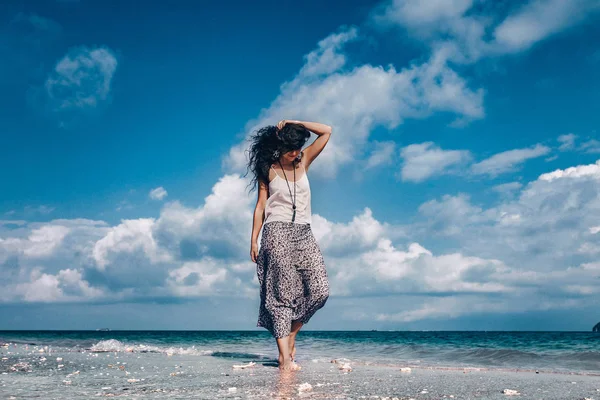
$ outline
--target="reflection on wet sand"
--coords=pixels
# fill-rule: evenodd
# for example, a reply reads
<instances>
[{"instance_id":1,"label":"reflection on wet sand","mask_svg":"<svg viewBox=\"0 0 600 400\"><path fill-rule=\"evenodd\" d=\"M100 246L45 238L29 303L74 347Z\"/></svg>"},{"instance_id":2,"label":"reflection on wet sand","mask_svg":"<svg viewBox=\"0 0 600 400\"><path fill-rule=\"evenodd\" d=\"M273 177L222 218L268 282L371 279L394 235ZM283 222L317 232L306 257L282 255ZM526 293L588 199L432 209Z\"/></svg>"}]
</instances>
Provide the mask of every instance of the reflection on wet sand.
<instances>
[{"instance_id":1,"label":"reflection on wet sand","mask_svg":"<svg viewBox=\"0 0 600 400\"><path fill-rule=\"evenodd\" d=\"M298 384L298 380L297 371L280 371L278 384L277 385L277 395L276 399L281 400L293 399L296 386Z\"/></svg>"}]
</instances>

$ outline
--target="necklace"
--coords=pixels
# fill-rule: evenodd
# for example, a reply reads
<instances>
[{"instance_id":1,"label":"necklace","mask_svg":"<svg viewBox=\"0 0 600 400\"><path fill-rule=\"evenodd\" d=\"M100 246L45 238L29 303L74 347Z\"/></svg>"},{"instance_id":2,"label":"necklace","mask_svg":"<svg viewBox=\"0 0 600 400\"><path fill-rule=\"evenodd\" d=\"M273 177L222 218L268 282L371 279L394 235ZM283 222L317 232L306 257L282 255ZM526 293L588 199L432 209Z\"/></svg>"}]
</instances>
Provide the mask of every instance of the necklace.
<instances>
[{"instance_id":1,"label":"necklace","mask_svg":"<svg viewBox=\"0 0 600 400\"><path fill-rule=\"evenodd\" d=\"M292 208L293 212L292 217L292 222L296 221L295 220L296 212L296 176L295 172L296 168L295 162L293 162L294 172L294 180L293 184L294 188L294 193L292 197L292 192L288 182L288 180L280 160L279 163L285 178L286 184L290 193L290 197L292 198Z\"/></svg>"}]
</instances>

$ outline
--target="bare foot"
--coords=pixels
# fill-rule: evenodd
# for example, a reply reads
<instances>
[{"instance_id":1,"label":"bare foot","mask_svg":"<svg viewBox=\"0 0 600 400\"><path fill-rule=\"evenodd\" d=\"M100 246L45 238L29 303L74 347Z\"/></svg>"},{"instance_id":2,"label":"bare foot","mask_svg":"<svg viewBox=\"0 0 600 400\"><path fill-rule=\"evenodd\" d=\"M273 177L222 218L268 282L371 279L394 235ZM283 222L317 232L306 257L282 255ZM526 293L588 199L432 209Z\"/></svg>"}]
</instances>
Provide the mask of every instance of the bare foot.
<instances>
[{"instance_id":1,"label":"bare foot","mask_svg":"<svg viewBox=\"0 0 600 400\"><path fill-rule=\"evenodd\" d=\"M282 359L280 356L279 361L279 369L285 371L296 371L301 369L300 365L296 364L292 359L288 358Z\"/></svg>"},{"instance_id":2,"label":"bare foot","mask_svg":"<svg viewBox=\"0 0 600 400\"><path fill-rule=\"evenodd\" d=\"M291 356L292 361L295 361L295 357L296 351L295 343L292 348L290 356Z\"/></svg>"}]
</instances>

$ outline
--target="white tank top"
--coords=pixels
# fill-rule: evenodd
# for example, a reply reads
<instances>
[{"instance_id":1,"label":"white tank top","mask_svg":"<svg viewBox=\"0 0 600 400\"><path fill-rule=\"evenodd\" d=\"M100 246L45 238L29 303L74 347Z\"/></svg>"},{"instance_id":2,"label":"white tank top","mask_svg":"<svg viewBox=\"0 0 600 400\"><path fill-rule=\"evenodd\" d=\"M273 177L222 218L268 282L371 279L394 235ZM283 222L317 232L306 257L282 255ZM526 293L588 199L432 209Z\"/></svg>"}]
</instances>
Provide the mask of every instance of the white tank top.
<instances>
[{"instance_id":1,"label":"white tank top","mask_svg":"<svg viewBox=\"0 0 600 400\"><path fill-rule=\"evenodd\" d=\"M292 205L292 198L290 195L290 189L293 196L294 190L294 186L293 177L287 172L288 182L272 167L276 175L269 183L269 196L266 203L264 224L275 221L292 222L292 216L293 212ZM311 224L311 195L309 181L303 163L302 165L303 175L295 182L296 188L296 210L295 223L302 224Z\"/></svg>"}]
</instances>

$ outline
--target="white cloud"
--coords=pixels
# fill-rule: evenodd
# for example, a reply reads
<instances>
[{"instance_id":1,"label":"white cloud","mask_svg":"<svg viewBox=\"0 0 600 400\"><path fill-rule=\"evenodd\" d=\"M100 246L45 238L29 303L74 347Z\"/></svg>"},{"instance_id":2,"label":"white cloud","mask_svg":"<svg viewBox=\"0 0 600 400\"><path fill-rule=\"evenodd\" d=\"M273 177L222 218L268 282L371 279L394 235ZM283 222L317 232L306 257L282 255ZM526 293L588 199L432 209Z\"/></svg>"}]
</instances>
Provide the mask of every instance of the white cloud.
<instances>
[{"instance_id":1,"label":"white cloud","mask_svg":"<svg viewBox=\"0 0 600 400\"><path fill-rule=\"evenodd\" d=\"M324 254L330 277L332 296L359 296L370 295L381 296L425 294L461 295L465 293L503 293L510 292L511 288L503 283L500 278L511 271L498 260L488 260L476 257L468 257L458 253L435 255L417 242L409 242L404 246L394 245L393 240L405 240L404 231L374 219L369 209L346 224L340 223L334 224L321 217L314 219L314 232Z\"/></svg>"},{"instance_id":2,"label":"white cloud","mask_svg":"<svg viewBox=\"0 0 600 400\"><path fill-rule=\"evenodd\" d=\"M424 203L419 209L420 217L410 226L395 226L376 219L368 208L347 222L333 222L314 214L313 230L325 258L333 296L340 298L365 297L395 299L373 314L355 310L379 321L413 321L435 318L448 318L480 312L511 312L532 310L557 309L591 305L600 290L595 278L600 268L596 264L600 218L599 163L546 173L522 188L512 187L519 195L488 209L472 204L467 195L447 196ZM247 231L239 228L251 225L252 198L246 194L246 180L234 175L222 177L200 207L189 208L176 203L167 204L157 219L125 220L112 228L99 221L77 220L55 220L47 224L21 225L0 232L0 262L4 265L2 301L56 302L107 299L134 299L140 297L245 297L255 299L258 295L254 264L248 260ZM442 236L447 248L442 250L426 245ZM22 250L41 246L28 254Z\"/></svg>"},{"instance_id":3,"label":"white cloud","mask_svg":"<svg viewBox=\"0 0 600 400\"><path fill-rule=\"evenodd\" d=\"M600 159L595 164L583 165L568 168L563 170L559 169L552 172L540 175L539 180L551 182L555 180L572 178L575 179L579 178L588 177L594 179L600 179Z\"/></svg>"},{"instance_id":4,"label":"white cloud","mask_svg":"<svg viewBox=\"0 0 600 400\"><path fill-rule=\"evenodd\" d=\"M572 265L579 265L582 261L578 250L585 242L598 243L590 229L600 226L600 186L598 182L600 175L600 160L594 164L578 166L543 174L525 186L514 200L510 199L494 207L485 209L472 204L467 196L446 196L440 201L434 200L423 204L420 209L425 221L422 230L423 234L434 232L452 238L463 251L483 257L500 259L508 265L518 266L521 270L544 271L560 270ZM415 227L414 232L421 228Z\"/></svg>"},{"instance_id":5,"label":"white cloud","mask_svg":"<svg viewBox=\"0 0 600 400\"><path fill-rule=\"evenodd\" d=\"M93 257L97 265L100 270L105 270L106 266L111 263L111 259L119 254L128 253L130 254L138 251L147 256L151 263L166 262L171 260L171 256L158 247L152 231L155 223L155 219L147 218L143 219L141 218L136 220L124 220L118 225L110 229L104 237L96 242L93 251Z\"/></svg>"},{"instance_id":6,"label":"white cloud","mask_svg":"<svg viewBox=\"0 0 600 400\"><path fill-rule=\"evenodd\" d=\"M532 0L520 8L514 13L510 15L499 25L494 29L495 44L504 52L513 52L525 50L538 42L579 22L600 8L600 4L595 0Z\"/></svg>"},{"instance_id":7,"label":"white cloud","mask_svg":"<svg viewBox=\"0 0 600 400\"><path fill-rule=\"evenodd\" d=\"M387 8L384 16L398 22L416 27L434 24L462 17L473 5L473 0L435 0L424 2L417 0L394 0Z\"/></svg>"},{"instance_id":8,"label":"white cloud","mask_svg":"<svg viewBox=\"0 0 600 400\"><path fill-rule=\"evenodd\" d=\"M60 300L60 298L64 295L59 287L59 281L56 276L48 274L42 274L35 270L31 277L31 281L27 283L18 284L15 289L16 294L22 296L23 300L27 302L51 302Z\"/></svg>"},{"instance_id":9,"label":"white cloud","mask_svg":"<svg viewBox=\"0 0 600 400\"><path fill-rule=\"evenodd\" d=\"M507 183L501 184L493 186L492 189L496 192L507 195L513 194L516 191L522 188L523 185L519 182L509 182Z\"/></svg>"},{"instance_id":10,"label":"white cloud","mask_svg":"<svg viewBox=\"0 0 600 400\"><path fill-rule=\"evenodd\" d=\"M61 243L65 237L70 231L70 229L66 227L58 225L48 225L32 231L28 239L28 245L22 250L26 255L34 257L45 256L51 254Z\"/></svg>"},{"instance_id":11,"label":"white cloud","mask_svg":"<svg viewBox=\"0 0 600 400\"><path fill-rule=\"evenodd\" d=\"M429 44L434 51L444 53L447 58L455 62L464 63L476 62L483 57L498 56L523 51L546 38L582 21L600 8L597 0L532 0L517 7L503 20L499 22L485 12L486 7L480 7L477 1L469 0L436 0L428 1L406 0L393 0L382 12L373 16L377 24L397 24L407 29L413 35ZM489 41L488 36L494 38Z\"/></svg>"},{"instance_id":12,"label":"white cloud","mask_svg":"<svg viewBox=\"0 0 600 400\"><path fill-rule=\"evenodd\" d=\"M63 243L65 238L71 231L68 227L56 224L49 224L33 229L29 232L28 237L10 237L6 239L0 238L0 262L4 261L11 256L22 254L32 259L44 257L52 256L59 247ZM17 233L21 232L17 229Z\"/></svg>"},{"instance_id":13,"label":"white cloud","mask_svg":"<svg viewBox=\"0 0 600 400\"><path fill-rule=\"evenodd\" d=\"M117 67L117 60L115 54L109 48L103 47L92 49L85 47L81 47L73 49L59 61L46 81L45 86L48 97L54 110L59 111L78 109L94 109L103 102L107 100L110 92L112 79Z\"/></svg>"},{"instance_id":14,"label":"white cloud","mask_svg":"<svg viewBox=\"0 0 600 400\"><path fill-rule=\"evenodd\" d=\"M396 148L396 144L392 141L386 141L382 142L375 141L373 144L373 149L367 159L365 169L371 169L382 165L386 165L392 163Z\"/></svg>"},{"instance_id":15,"label":"white cloud","mask_svg":"<svg viewBox=\"0 0 600 400\"><path fill-rule=\"evenodd\" d=\"M4 289L0 301L52 302L132 299L149 297L256 296L255 267L248 258L247 233L242 227L251 225L252 199L246 192L247 180L231 175L222 178L202 205L196 208L187 208L176 202L165 205L158 219L146 218L123 220L115 226L107 226L105 222L79 219L71 220L55 220L48 223L31 223L0 225L0 265L4 268L1 279Z\"/></svg>"},{"instance_id":16,"label":"white cloud","mask_svg":"<svg viewBox=\"0 0 600 400\"><path fill-rule=\"evenodd\" d=\"M340 55L335 64L337 71L329 70L327 75L317 77L301 71L293 80L282 85L280 94L266 110L255 120L249 123L246 130L250 132L261 126L273 124L285 116L293 116L298 119L323 121L333 126L333 133L327 149L319 158L319 162L312 167L314 172L322 176L334 177L338 168L355 160L359 149L366 144L373 129L379 125L392 129L408 118L424 118L436 112L447 112L455 115L457 124L484 117L482 89L472 90L464 79L448 66L446 59L435 54L425 62L399 71L391 66L385 68L377 66L364 65L342 72L344 58ZM245 141L233 147L224 162L226 167L232 171L241 172L245 170L247 144ZM309 61L311 65L320 65L319 54L331 54L323 49L323 43L331 44L330 51L339 52L344 39L349 40L353 35L340 36L336 33L335 40L328 38L321 42L321 47Z\"/></svg>"},{"instance_id":17,"label":"white cloud","mask_svg":"<svg viewBox=\"0 0 600 400\"><path fill-rule=\"evenodd\" d=\"M403 164L400 175L403 181L421 182L433 176L445 174L451 172L451 167L458 166L467 162L471 159L470 152L465 150L444 150L437 146L432 142L426 142L419 144L414 144L404 147L401 151L401 156L403 159Z\"/></svg>"},{"instance_id":18,"label":"white cloud","mask_svg":"<svg viewBox=\"0 0 600 400\"><path fill-rule=\"evenodd\" d=\"M486 159L471 166L471 172L475 174L486 174L494 177L504 173L515 171L527 160L535 158L548 154L551 150L546 146L538 144L533 147L520 149L514 149L496 154Z\"/></svg>"},{"instance_id":19,"label":"white cloud","mask_svg":"<svg viewBox=\"0 0 600 400\"><path fill-rule=\"evenodd\" d=\"M433 199L422 204L419 208L419 212L426 217L427 223L426 231L430 232L434 235L460 235L463 231L464 226L475 225L495 218L494 213L487 213L480 207L471 204L469 195L460 194L455 196L448 195L444 195L441 200Z\"/></svg>"},{"instance_id":20,"label":"white cloud","mask_svg":"<svg viewBox=\"0 0 600 400\"><path fill-rule=\"evenodd\" d=\"M233 279L227 282L228 272L220 261L208 258L198 262L186 262L180 267L169 272L168 284L175 295L185 297L209 296L217 293L216 285L221 285L220 291L225 290L230 295L235 295L235 283L241 284Z\"/></svg>"},{"instance_id":21,"label":"white cloud","mask_svg":"<svg viewBox=\"0 0 600 400\"><path fill-rule=\"evenodd\" d=\"M356 27L348 30L333 34L320 41L317 48L305 56L305 63L299 73L299 77L305 77L312 78L330 74L335 72L342 68L346 63L346 57L340 51L344 44L357 38L358 34Z\"/></svg>"},{"instance_id":22,"label":"white cloud","mask_svg":"<svg viewBox=\"0 0 600 400\"><path fill-rule=\"evenodd\" d=\"M542 310L556 310L590 306L600 291L600 284L596 283L599 268L592 262L597 256L597 239L593 239L600 217L600 192L590 175L574 177L572 173L570 177L562 176L560 181L535 180L525 187L517 200L507 201L494 208L484 209L472 205L466 196L445 196L443 201L431 201L420 207L426 222L424 226L419 223L406 227L412 241L418 236L427 241L435 234L443 234L454 242L459 251L436 255L421 244L411 243L406 251L400 249L382 235L370 250L363 250L358 258L352 253L347 258L329 255L326 259L332 272L332 292L337 296L355 296L359 293L384 295L387 306L379 309L374 318L372 312L363 312L360 307L355 311L370 320L405 322L436 318L446 319L476 313L503 313ZM419 294L440 293L437 297L415 296ZM591 262L580 262L584 256ZM335 235L328 240L337 241Z\"/></svg>"},{"instance_id":23,"label":"white cloud","mask_svg":"<svg viewBox=\"0 0 600 400\"><path fill-rule=\"evenodd\" d=\"M400 305L396 307L404 310L397 312L381 312L369 318L377 321L408 322L437 319L438 320L455 318L467 315L486 314L521 313L528 311L563 310L580 306L580 302L572 299L566 300L562 298L547 298L531 302L528 292L523 295L515 294L511 297L503 296L488 296L479 294L458 296L425 298L419 297L409 298L414 306L408 307ZM524 302L528 305L525 311Z\"/></svg>"},{"instance_id":24,"label":"white cloud","mask_svg":"<svg viewBox=\"0 0 600 400\"><path fill-rule=\"evenodd\" d=\"M162 186L152 189L149 193L149 197L154 200L163 200L168 194L168 193Z\"/></svg>"},{"instance_id":25,"label":"white cloud","mask_svg":"<svg viewBox=\"0 0 600 400\"><path fill-rule=\"evenodd\" d=\"M560 135L557 139L557 140L560 144L559 149L561 151L565 151L574 149L574 144L577 137L575 134L569 133L570 134Z\"/></svg>"},{"instance_id":26,"label":"white cloud","mask_svg":"<svg viewBox=\"0 0 600 400\"><path fill-rule=\"evenodd\" d=\"M507 311L506 304L495 304L488 298L481 296L466 296L462 297L448 297L427 299L426 301L420 301L417 307L407 309L403 311L395 313L380 313L375 316L376 321L411 322L425 319L454 318L466 314L483 312L488 313L503 311Z\"/></svg>"},{"instance_id":27,"label":"white cloud","mask_svg":"<svg viewBox=\"0 0 600 400\"><path fill-rule=\"evenodd\" d=\"M26 225L27 223L27 221L23 220L0 220L0 225L15 225L19 226Z\"/></svg>"},{"instance_id":28,"label":"white cloud","mask_svg":"<svg viewBox=\"0 0 600 400\"><path fill-rule=\"evenodd\" d=\"M381 239L390 236L394 237L404 235L398 229L382 223L373 218L372 211L366 207L361 214L356 216L348 223L333 223L318 215L313 216L312 228L321 248L329 254L336 255L340 254L347 255L362 252L375 245Z\"/></svg>"},{"instance_id":29,"label":"white cloud","mask_svg":"<svg viewBox=\"0 0 600 400\"><path fill-rule=\"evenodd\" d=\"M580 145L578 149L579 150L584 152L593 154L600 153L600 141L599 141L595 139L589 139Z\"/></svg>"},{"instance_id":30,"label":"white cloud","mask_svg":"<svg viewBox=\"0 0 600 400\"><path fill-rule=\"evenodd\" d=\"M473 0L435 0L429 1L405 0L393 0L381 13L373 15L375 22L382 25L397 24L404 27L411 33L420 39L429 43L434 52L447 59L461 63L477 61L487 50L489 46L483 39L489 23L489 18L469 12L475 3Z\"/></svg>"},{"instance_id":31,"label":"white cloud","mask_svg":"<svg viewBox=\"0 0 600 400\"><path fill-rule=\"evenodd\" d=\"M89 283L83 279L80 271L72 269L65 269L60 271L55 275L43 273L38 269L34 269L30 275L30 281L7 287L4 295L0 295L0 300L9 301L15 297L20 298L26 302L59 302L89 300L103 295L103 291L97 288L92 288Z\"/></svg>"}]
</instances>

